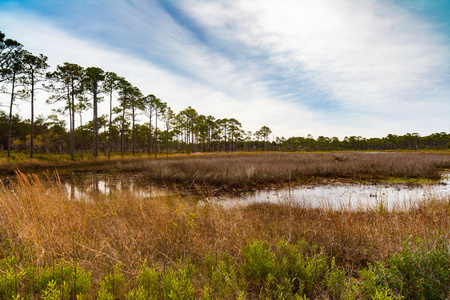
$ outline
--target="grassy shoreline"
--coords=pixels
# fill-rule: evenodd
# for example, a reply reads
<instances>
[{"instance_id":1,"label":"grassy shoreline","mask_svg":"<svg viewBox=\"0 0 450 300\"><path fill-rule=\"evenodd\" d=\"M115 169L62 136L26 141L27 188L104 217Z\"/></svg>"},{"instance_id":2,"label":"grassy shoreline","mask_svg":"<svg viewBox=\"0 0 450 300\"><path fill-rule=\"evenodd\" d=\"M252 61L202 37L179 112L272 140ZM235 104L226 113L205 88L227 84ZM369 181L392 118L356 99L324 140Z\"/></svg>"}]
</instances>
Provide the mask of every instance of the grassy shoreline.
<instances>
[{"instance_id":1,"label":"grassy shoreline","mask_svg":"<svg viewBox=\"0 0 450 300\"><path fill-rule=\"evenodd\" d=\"M32 171L57 170L62 173L78 172L136 173L143 182L191 187L202 192L222 187L226 192L291 183L342 181L372 182L377 181L433 182L440 178L439 171L450 167L450 156L431 153L399 153L377 154L347 153L270 153L246 154L242 153L154 159L142 158L110 161L106 160L12 165L30 171L26 174L17 171L11 185L0 184L0 298L11 299L179 299L445 299L450 295L450 204L448 199L429 199L408 210L387 210L383 207L352 210L302 207L290 204L274 204L264 203L227 208L203 200L195 201L180 196L160 197L139 197L128 191L118 191L110 195L91 194L74 201L58 181L44 184ZM7 170L11 166L0 165L0 169Z\"/></svg>"},{"instance_id":2,"label":"grassy shoreline","mask_svg":"<svg viewBox=\"0 0 450 300\"><path fill-rule=\"evenodd\" d=\"M280 187L288 185L305 184L320 184L332 182L359 182L363 183L382 182L405 183L433 183L439 181L441 170L450 168L450 155L433 153L409 153L399 152L365 153L358 152L344 153L331 153L230 153L224 154L180 155L167 158L152 159L144 157L120 159L103 159L74 162L42 162L7 164L0 164L0 173L4 176L10 176L19 170L25 173L39 173L56 171L60 174L83 173L125 174L134 173L138 175L140 184L153 184L169 186L175 185L178 189L196 191L203 193L233 193L270 187Z\"/></svg>"},{"instance_id":3,"label":"grassy shoreline","mask_svg":"<svg viewBox=\"0 0 450 300\"><path fill-rule=\"evenodd\" d=\"M367 183L376 182L431 183L436 182L441 178L440 171L450 167L450 156L446 155L423 153L386 153L380 154L348 153L261 153L259 154L243 154L188 157L182 159L152 160L116 165L119 170L129 172L137 172L144 183L169 184L175 184L181 187L193 187L205 193L213 191L228 192L232 193L269 187L275 187L300 184L320 184L332 182L356 182Z\"/></svg>"},{"instance_id":4,"label":"grassy shoreline","mask_svg":"<svg viewBox=\"0 0 450 300\"><path fill-rule=\"evenodd\" d=\"M180 197L158 198L142 198L124 191L109 195L87 197L74 202L63 187L55 183L49 190L35 177L19 173L14 186L0 187L0 297L19 295L27 299L61 299L46 297L46 293L60 296L65 293L78 293L86 299L146 299L151 295L158 299L170 296L197 299L248 299L280 297L284 299L342 299L397 299L401 296L411 299L429 295L444 299L449 295L450 277L447 272L450 265L450 204L447 199L431 199L408 211L386 211L383 207L353 211L304 208L292 205L259 204L242 207L225 208L211 203L192 203Z\"/></svg>"}]
</instances>

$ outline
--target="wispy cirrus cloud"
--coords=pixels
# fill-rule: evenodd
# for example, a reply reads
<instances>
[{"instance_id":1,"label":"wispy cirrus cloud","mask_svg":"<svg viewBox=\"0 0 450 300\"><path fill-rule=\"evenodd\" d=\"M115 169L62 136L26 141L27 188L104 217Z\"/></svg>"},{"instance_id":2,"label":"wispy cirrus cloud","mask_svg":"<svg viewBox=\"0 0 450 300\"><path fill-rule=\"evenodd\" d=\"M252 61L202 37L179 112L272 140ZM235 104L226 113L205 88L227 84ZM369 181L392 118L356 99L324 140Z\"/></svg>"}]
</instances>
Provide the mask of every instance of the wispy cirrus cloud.
<instances>
[{"instance_id":1,"label":"wispy cirrus cloud","mask_svg":"<svg viewBox=\"0 0 450 300\"><path fill-rule=\"evenodd\" d=\"M103 40L98 41L86 37L82 39L54 25L54 23L32 14L21 11L17 13L0 14L0 23L2 30L6 32L10 38L14 38L22 42L28 50L34 53L43 53L49 57L49 62L52 68L67 61L79 64L85 67L90 66L97 66L109 71L116 72L141 89L144 94L153 93L159 97L177 111L192 105L201 114L210 114L218 118L226 118L233 117L241 121L246 130L257 131L263 124L269 124L274 130L285 127L281 124L275 121L292 113L292 107L277 103L276 99L271 99L264 87L235 72L232 65L225 59L206 53L202 47L193 43L191 47L185 47L182 52L180 45L171 45L172 49L180 48L178 54L183 54L187 60L177 68L184 68L189 71L179 73L169 66L145 57L150 55L143 52L131 54L121 51L120 47L115 48ZM26 103L19 102L19 113L26 117L28 113L28 107ZM51 107L39 104L38 113L49 114ZM108 111L104 102L103 107L103 114ZM163 54L169 59L173 54ZM211 65L206 64L205 60L210 61ZM165 34L171 31L166 28ZM191 76L190 73L195 74L199 76Z\"/></svg>"},{"instance_id":2,"label":"wispy cirrus cloud","mask_svg":"<svg viewBox=\"0 0 450 300\"><path fill-rule=\"evenodd\" d=\"M190 13L195 20L211 30L211 36L220 36L232 41L238 47L244 47L264 53L263 63L274 66L271 70L277 69L291 77L296 77L299 87L305 81L311 86L315 86L327 93L331 100L347 110L358 107L361 112L377 111L385 104L402 106L412 101L420 101L423 96L427 95L428 100L438 104L444 103L449 91L447 80L450 69L449 38L434 30L433 26L402 8L385 1L367 1L363 2L323 0L313 1L284 1L282 6L278 1L266 0L256 2L242 1L217 1L211 2L193 0L182 2L184 9ZM248 58L252 59L252 53L248 49ZM253 60L257 63L261 61L256 56ZM290 89L295 91L295 86L290 86L286 90ZM312 106L315 99L309 99ZM268 78L274 74L267 73Z\"/></svg>"}]
</instances>

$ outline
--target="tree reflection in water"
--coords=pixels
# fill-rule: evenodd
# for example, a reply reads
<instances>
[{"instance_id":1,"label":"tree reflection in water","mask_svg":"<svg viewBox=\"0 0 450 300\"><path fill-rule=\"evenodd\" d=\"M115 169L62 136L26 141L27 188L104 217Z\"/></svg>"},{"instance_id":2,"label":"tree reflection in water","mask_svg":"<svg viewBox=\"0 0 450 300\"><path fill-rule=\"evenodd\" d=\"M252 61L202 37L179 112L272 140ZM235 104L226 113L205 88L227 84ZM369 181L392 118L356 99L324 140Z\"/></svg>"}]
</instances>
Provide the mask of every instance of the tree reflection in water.
<instances>
[{"instance_id":1,"label":"tree reflection in water","mask_svg":"<svg viewBox=\"0 0 450 300\"><path fill-rule=\"evenodd\" d=\"M236 196L229 196L225 195L208 197L207 200L228 207L268 202L289 204L315 208L340 209L376 208L395 209L408 209L412 207L419 201L446 197L450 198L450 179L446 177L438 184L409 185L403 184L348 184L305 185L297 187L291 187L284 189L272 189L255 191ZM113 175L109 174L84 174L79 176L61 177L61 182L72 200L88 199L102 195L109 196L119 192L126 192L143 197L155 197L179 195L178 191L159 187L155 185L147 185L139 184L135 175L128 174Z\"/></svg>"}]
</instances>

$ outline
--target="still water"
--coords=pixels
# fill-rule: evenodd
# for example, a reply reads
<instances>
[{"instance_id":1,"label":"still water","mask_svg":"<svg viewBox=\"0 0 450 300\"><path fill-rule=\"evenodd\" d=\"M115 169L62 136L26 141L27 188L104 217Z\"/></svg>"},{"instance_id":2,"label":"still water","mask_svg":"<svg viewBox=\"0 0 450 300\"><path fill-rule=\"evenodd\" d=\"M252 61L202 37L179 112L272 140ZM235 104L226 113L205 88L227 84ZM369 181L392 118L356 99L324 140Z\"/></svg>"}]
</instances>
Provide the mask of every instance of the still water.
<instances>
[{"instance_id":1,"label":"still water","mask_svg":"<svg viewBox=\"0 0 450 300\"><path fill-rule=\"evenodd\" d=\"M344 209L351 209L349 210L373 208L374 209L380 208L391 209L408 209L414 207L418 203L425 200L436 199L446 199L450 198L450 186L444 183L433 185L403 185L397 184L393 185L385 184L364 185L360 184L333 184L314 186L301 186L290 189L270 190L257 191L253 193L240 197L240 199L231 199L232 203L226 205L258 203L264 202L277 203L285 203L299 205L309 208Z\"/></svg>"},{"instance_id":2,"label":"still water","mask_svg":"<svg viewBox=\"0 0 450 300\"><path fill-rule=\"evenodd\" d=\"M267 189L246 193L239 196L210 196L206 200L228 207L258 203L283 203L302 206L310 208L341 209L378 209L382 208L389 209L408 209L415 206L418 202L434 199L450 199L450 174L444 174L443 179L437 184L408 185L404 184L345 184L341 183L321 185L305 185L282 189ZM93 195L108 195L122 191L130 192L137 196L144 197L159 197L179 195L178 191L151 185L139 185L136 174L119 175L87 174L82 176L61 177L62 184L72 199L88 199Z\"/></svg>"},{"instance_id":3,"label":"still water","mask_svg":"<svg viewBox=\"0 0 450 300\"><path fill-rule=\"evenodd\" d=\"M138 184L137 176L134 174L119 175L93 174L84 174L86 175L66 176L62 176L59 178L63 187L68 193L72 199L89 199L90 196L95 195L97 196L102 195L108 196L121 191L129 192L136 196L143 197L156 197L176 195L176 192L169 189L161 188L154 185L145 186L141 184Z\"/></svg>"}]
</instances>

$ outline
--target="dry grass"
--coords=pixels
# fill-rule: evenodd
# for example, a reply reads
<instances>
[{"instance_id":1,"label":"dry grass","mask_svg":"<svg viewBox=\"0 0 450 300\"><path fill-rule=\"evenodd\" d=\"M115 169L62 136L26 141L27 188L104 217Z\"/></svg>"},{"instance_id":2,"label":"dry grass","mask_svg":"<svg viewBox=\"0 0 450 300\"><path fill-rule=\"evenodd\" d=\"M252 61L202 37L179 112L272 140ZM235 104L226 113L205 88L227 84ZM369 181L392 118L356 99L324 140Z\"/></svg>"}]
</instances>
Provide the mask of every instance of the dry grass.
<instances>
[{"instance_id":1,"label":"dry grass","mask_svg":"<svg viewBox=\"0 0 450 300\"><path fill-rule=\"evenodd\" d=\"M26 173L39 173L42 171L53 170L57 170L59 174L69 173L68 174L80 172L86 172L90 171L95 172L112 172L111 167L117 164L118 162L127 164L132 161L136 163L149 159L147 158L138 157L134 158L130 156L123 158L117 157L113 157L110 159L103 158L95 159L88 159L75 161L67 160L58 160L58 156L53 156L54 160L43 161L39 160L21 160L16 162L8 163L0 161L0 175L9 176L13 175L18 171Z\"/></svg>"},{"instance_id":2,"label":"dry grass","mask_svg":"<svg viewBox=\"0 0 450 300\"><path fill-rule=\"evenodd\" d=\"M144 182L169 183L180 184L184 187L191 187L196 185L203 187L223 188L220 190L250 189L268 185L277 185L290 182L297 183L309 182L320 179L347 179L361 181L400 178L405 180L416 179L427 179L436 180L440 178L439 171L444 168L450 168L450 156L430 153L381 153L377 154L357 153L265 153L255 154L212 155L179 159L170 159L150 160L135 162L119 163L114 167L122 171L140 172Z\"/></svg>"},{"instance_id":3,"label":"dry grass","mask_svg":"<svg viewBox=\"0 0 450 300\"><path fill-rule=\"evenodd\" d=\"M364 210L356 211L335 211L323 209L310 209L288 205L260 204L227 209L210 203L192 203L180 198L140 198L126 192L119 192L111 196L99 196L72 202L63 188L58 184L47 190L37 178L18 174L15 187L0 187L0 259L14 254L23 264L44 265L61 258L78 263L85 268L93 271L93 282L96 283L117 264L129 276L135 275L143 259L162 268L173 265L180 258L190 258L195 265L202 266L206 253L228 253L239 262L243 260L241 251L248 242L257 239L266 241L273 245L283 238L292 243L302 240L323 247L329 257L335 256L338 264L350 268L359 268L370 262L386 259L389 254L399 251L405 239L410 239L413 243L419 239L426 240L431 245L440 237L447 241L450 237L450 203L445 200L435 200L423 203L416 209L408 211Z\"/></svg>"}]
</instances>

